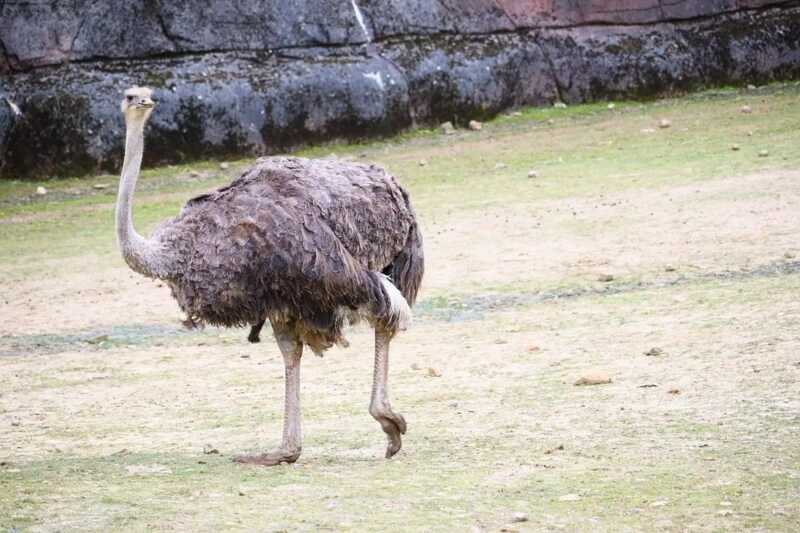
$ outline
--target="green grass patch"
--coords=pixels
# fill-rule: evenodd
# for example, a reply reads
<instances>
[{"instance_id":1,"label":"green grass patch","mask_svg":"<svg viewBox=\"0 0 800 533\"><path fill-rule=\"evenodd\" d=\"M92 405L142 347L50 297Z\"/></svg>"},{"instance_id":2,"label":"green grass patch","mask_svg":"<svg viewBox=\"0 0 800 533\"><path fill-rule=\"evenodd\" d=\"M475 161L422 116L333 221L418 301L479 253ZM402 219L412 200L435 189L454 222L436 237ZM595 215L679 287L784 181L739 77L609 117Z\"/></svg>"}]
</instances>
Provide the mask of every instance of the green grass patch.
<instances>
[{"instance_id":1,"label":"green grass patch","mask_svg":"<svg viewBox=\"0 0 800 533\"><path fill-rule=\"evenodd\" d=\"M333 144L302 150L298 155L316 157L331 154L378 162L402 178L423 218L442 215L442 205L460 210L523 204L549 199L689 182L767 169L796 166L800 161L796 145L796 128L800 115L796 103L800 90L795 83L769 88L768 98L764 92L720 90L684 98L645 103L624 102L609 110L605 103L579 105L566 108L531 108L498 117L479 132L461 132L449 137L425 130L402 135L395 139L362 144ZM115 176L42 182L0 181L0 221L3 225L0 268L22 262L29 263L49 256L62 257L78 252L105 253L113 250L113 213ZM225 176L214 161L146 170L140 182L135 207L136 223L144 233L156 222L175 214L189 196L225 183L247 162L235 162ZM38 184L52 191L42 198L34 193ZM111 188L96 192L91 185L99 182L110 184ZM671 128L659 129L659 118L671 119ZM191 168L201 173L198 179L186 179ZM740 106L747 104L754 110L751 114L740 113ZM539 178L527 178L529 170L537 170ZM769 157L758 157L759 150L769 150ZM731 145L740 144L740 150L732 151Z\"/></svg>"}]
</instances>

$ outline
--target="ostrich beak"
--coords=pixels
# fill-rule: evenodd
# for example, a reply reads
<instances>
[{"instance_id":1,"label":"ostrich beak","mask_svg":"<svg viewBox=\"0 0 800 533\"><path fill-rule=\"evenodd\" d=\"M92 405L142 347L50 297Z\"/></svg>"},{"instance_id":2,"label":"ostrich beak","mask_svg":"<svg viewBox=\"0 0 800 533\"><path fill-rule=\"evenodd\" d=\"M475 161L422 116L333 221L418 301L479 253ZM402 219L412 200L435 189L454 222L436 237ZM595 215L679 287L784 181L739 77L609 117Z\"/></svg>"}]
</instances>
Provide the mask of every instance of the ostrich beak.
<instances>
[{"instance_id":1,"label":"ostrich beak","mask_svg":"<svg viewBox=\"0 0 800 533\"><path fill-rule=\"evenodd\" d=\"M139 106L145 108L151 108L155 106L155 103L151 98L147 97L145 98L144 98L140 101Z\"/></svg>"}]
</instances>

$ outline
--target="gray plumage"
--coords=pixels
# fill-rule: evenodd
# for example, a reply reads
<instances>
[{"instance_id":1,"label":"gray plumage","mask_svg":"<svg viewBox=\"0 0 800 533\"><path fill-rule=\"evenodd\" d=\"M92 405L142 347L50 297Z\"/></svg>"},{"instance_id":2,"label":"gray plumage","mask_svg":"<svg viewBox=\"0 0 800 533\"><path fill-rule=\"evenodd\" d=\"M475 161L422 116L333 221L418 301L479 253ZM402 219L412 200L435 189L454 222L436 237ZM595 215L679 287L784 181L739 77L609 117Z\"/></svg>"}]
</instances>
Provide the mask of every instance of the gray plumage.
<instances>
[{"instance_id":1,"label":"gray plumage","mask_svg":"<svg viewBox=\"0 0 800 533\"><path fill-rule=\"evenodd\" d=\"M148 239L138 234L132 224L133 194L139 174L144 146L144 127L155 105L147 88L134 87L126 91L121 106L126 122L126 145L116 209L117 238L125 261L132 269L148 277L165 280L187 317L185 324L191 327L207 323L224 326L252 326L247 340L258 343L261 327L269 319L285 364L285 413L281 446L272 452L235 458L237 462L269 466L298 460L302 446L300 403L300 363L304 345L319 354L335 344L346 344L342 331L345 324L365 317L375 329L375 357L370 413L379 422L388 439L386 458L399 452L407 424L402 416L392 410L388 395L388 360L390 340L408 324L424 270L422 239L408 195L393 177L377 166L334 161L281 157L259 159L256 164L227 186L189 200L177 216L161 224Z\"/></svg>"},{"instance_id":2,"label":"gray plumage","mask_svg":"<svg viewBox=\"0 0 800 533\"><path fill-rule=\"evenodd\" d=\"M256 325L266 317L290 324L304 343L318 353L343 340L342 327L346 320L353 320L361 314L391 327L388 299L379 277L387 274L409 303L413 305L423 272L421 237L407 194L394 178L377 166L336 161L293 158L264 158L228 186L190 200L177 217L161 225L152 237L166 245L172 258L166 280L190 323L229 326Z\"/></svg>"}]
</instances>

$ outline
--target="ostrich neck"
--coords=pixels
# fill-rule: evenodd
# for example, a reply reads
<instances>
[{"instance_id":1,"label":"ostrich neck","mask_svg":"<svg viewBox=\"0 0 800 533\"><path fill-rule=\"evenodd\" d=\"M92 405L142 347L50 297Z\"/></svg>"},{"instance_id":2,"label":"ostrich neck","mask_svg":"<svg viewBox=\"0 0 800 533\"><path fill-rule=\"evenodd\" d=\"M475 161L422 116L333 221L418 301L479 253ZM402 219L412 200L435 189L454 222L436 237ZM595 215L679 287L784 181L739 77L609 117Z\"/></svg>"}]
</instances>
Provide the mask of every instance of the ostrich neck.
<instances>
[{"instance_id":1,"label":"ostrich neck","mask_svg":"<svg viewBox=\"0 0 800 533\"><path fill-rule=\"evenodd\" d=\"M132 120L128 120L127 127L125 152L116 208L116 229L118 242L126 262L134 271L149 277L163 277L165 270L160 246L158 242L143 237L133 228L132 213L133 194L138 179L143 155L144 133L144 120Z\"/></svg>"}]
</instances>

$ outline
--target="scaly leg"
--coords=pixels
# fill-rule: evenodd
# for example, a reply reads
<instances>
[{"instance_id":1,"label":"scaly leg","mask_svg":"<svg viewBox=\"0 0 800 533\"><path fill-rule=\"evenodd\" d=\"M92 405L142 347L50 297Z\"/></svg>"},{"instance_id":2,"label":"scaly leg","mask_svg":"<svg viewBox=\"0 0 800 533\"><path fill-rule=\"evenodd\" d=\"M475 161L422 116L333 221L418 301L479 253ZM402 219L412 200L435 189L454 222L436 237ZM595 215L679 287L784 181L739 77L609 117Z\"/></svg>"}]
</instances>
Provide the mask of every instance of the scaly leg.
<instances>
[{"instance_id":1,"label":"scaly leg","mask_svg":"<svg viewBox=\"0 0 800 533\"><path fill-rule=\"evenodd\" d=\"M255 455L234 457L234 461L240 463L273 466L282 463L293 463L298 459L301 453L302 443L300 403L300 365L303 345L294 335L275 327L273 327L278 344L283 356L285 367L285 404L283 433L281 447L274 451Z\"/></svg>"},{"instance_id":2,"label":"scaly leg","mask_svg":"<svg viewBox=\"0 0 800 533\"><path fill-rule=\"evenodd\" d=\"M401 434L406 433L406 423L402 415L392 411L388 396L388 363L389 345L393 334L378 326L375 331L375 349L374 378L369 412L380 424L388 439L386 458L390 458L400 450L402 445Z\"/></svg>"}]
</instances>

